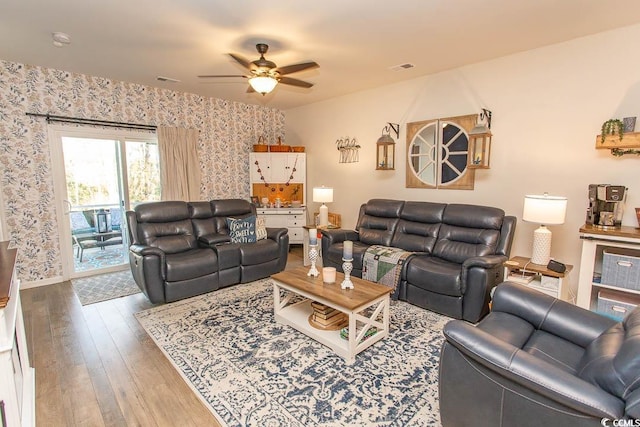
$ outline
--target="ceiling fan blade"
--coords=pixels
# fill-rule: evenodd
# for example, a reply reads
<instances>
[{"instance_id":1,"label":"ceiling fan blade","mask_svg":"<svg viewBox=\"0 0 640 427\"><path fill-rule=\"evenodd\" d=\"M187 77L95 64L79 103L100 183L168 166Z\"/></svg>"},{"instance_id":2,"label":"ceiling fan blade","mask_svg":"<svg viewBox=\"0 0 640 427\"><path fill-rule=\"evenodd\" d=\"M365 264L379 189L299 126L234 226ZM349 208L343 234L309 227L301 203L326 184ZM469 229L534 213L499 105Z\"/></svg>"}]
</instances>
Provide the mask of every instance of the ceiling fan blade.
<instances>
[{"instance_id":1,"label":"ceiling fan blade","mask_svg":"<svg viewBox=\"0 0 640 427\"><path fill-rule=\"evenodd\" d=\"M291 65L278 68L277 71L281 74L279 75L284 75L305 70L309 69L318 68L320 65L313 61L309 62Z\"/></svg>"},{"instance_id":2,"label":"ceiling fan blade","mask_svg":"<svg viewBox=\"0 0 640 427\"><path fill-rule=\"evenodd\" d=\"M238 77L247 78L247 76L243 75L199 75L196 77L203 78L227 78Z\"/></svg>"},{"instance_id":3,"label":"ceiling fan blade","mask_svg":"<svg viewBox=\"0 0 640 427\"><path fill-rule=\"evenodd\" d=\"M295 86L300 87L309 88L313 86L313 84L308 82L292 78L286 77L281 77L280 79L279 77L279 82L283 84Z\"/></svg>"},{"instance_id":4,"label":"ceiling fan blade","mask_svg":"<svg viewBox=\"0 0 640 427\"><path fill-rule=\"evenodd\" d=\"M254 93L255 91L251 85L248 85L248 87L246 93Z\"/></svg>"},{"instance_id":5,"label":"ceiling fan blade","mask_svg":"<svg viewBox=\"0 0 640 427\"><path fill-rule=\"evenodd\" d=\"M253 68L252 67L251 62L240 56L232 53L229 53L229 57L230 56L241 65L246 68L249 69Z\"/></svg>"}]
</instances>

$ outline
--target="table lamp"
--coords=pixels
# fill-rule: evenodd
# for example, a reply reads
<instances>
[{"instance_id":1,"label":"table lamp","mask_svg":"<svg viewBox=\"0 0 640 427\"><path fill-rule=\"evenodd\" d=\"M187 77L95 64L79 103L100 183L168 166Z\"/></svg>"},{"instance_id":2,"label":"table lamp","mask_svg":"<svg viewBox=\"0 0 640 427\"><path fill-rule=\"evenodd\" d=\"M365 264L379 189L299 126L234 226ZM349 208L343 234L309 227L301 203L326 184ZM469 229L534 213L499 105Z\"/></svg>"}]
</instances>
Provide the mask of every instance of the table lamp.
<instances>
[{"instance_id":1,"label":"table lamp","mask_svg":"<svg viewBox=\"0 0 640 427\"><path fill-rule=\"evenodd\" d=\"M319 226L324 227L328 226L328 208L325 203L333 202L333 188L323 187L313 187L313 201L316 202L323 203L319 209Z\"/></svg>"},{"instance_id":2,"label":"table lamp","mask_svg":"<svg viewBox=\"0 0 640 427\"><path fill-rule=\"evenodd\" d=\"M526 195L524 201L523 220L529 222L534 222L542 225L534 231L533 247L531 260L532 264L547 265L550 259L550 254L552 233L545 225L563 224L565 219L567 203L567 197L562 197L550 196L546 193L543 195Z\"/></svg>"}]
</instances>

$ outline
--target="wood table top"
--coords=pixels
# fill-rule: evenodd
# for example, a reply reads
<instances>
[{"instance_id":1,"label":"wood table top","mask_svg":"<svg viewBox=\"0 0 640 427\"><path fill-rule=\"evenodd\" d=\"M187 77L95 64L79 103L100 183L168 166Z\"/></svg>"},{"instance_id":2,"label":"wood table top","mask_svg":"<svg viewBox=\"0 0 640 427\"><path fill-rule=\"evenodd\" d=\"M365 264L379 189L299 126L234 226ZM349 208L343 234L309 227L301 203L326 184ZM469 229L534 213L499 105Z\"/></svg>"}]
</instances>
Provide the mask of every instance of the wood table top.
<instances>
[{"instance_id":1,"label":"wood table top","mask_svg":"<svg viewBox=\"0 0 640 427\"><path fill-rule=\"evenodd\" d=\"M298 267L291 270L286 270L270 276L275 280L284 284L335 303L347 309L352 310L385 295L394 292L392 288L376 283L351 276L351 280L355 289L342 289L340 284L344 279L344 274L336 271L336 282L331 284L324 284L322 280L322 275L317 277L307 276L308 268L302 267Z\"/></svg>"}]
</instances>

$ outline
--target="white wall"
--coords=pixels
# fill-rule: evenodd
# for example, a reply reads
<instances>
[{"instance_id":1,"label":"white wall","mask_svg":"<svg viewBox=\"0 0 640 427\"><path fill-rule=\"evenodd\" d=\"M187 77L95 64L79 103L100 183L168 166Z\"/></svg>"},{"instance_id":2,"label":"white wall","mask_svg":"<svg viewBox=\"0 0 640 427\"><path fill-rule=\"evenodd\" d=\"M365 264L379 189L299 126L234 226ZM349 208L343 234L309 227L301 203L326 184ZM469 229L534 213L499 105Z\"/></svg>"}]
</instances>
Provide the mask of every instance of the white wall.
<instances>
[{"instance_id":1,"label":"white wall","mask_svg":"<svg viewBox=\"0 0 640 427\"><path fill-rule=\"evenodd\" d=\"M639 157L634 155L615 158L606 150L594 149L601 124L608 119L640 115L640 57L635 53L640 34L640 24L404 82L354 94L286 111L287 144L307 146L307 177L308 189L321 184L336 188L330 211L342 214L344 227L352 228L355 224L359 205L371 198L384 198L481 204L499 207L519 219L512 255L531 256L532 233L537 225L521 221L524 194L548 194L569 197L566 224L549 227L553 233L552 257L576 266L569 279L571 287L576 289L581 246L578 230L585 220L588 183L608 183L626 185L629 189L623 225L638 226L633 207L640 206ZM477 171L474 191L405 188L406 123L434 118L477 113L482 106L493 111L491 169ZM396 171L375 171L375 143L386 122L401 123L401 133L396 149ZM357 138L361 146L359 163L339 164L335 140L346 135ZM640 121L635 128L640 132Z\"/></svg>"}]
</instances>

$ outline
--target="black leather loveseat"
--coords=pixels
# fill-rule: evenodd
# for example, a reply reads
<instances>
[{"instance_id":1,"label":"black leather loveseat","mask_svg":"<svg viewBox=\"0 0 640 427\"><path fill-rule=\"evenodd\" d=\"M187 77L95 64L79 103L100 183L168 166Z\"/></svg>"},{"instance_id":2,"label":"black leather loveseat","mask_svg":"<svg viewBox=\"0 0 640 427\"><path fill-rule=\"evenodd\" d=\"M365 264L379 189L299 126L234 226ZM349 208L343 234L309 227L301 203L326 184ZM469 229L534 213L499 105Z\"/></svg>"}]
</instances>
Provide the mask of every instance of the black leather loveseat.
<instances>
[{"instance_id":1,"label":"black leather loveseat","mask_svg":"<svg viewBox=\"0 0 640 427\"><path fill-rule=\"evenodd\" d=\"M558 426L568 427L603 426L640 426L640 308L635 309L621 323L517 284L506 282L497 286L490 314L475 326L455 319L443 328L446 339L441 352L439 381L440 413L443 426L511 427Z\"/></svg>"},{"instance_id":2,"label":"black leather loveseat","mask_svg":"<svg viewBox=\"0 0 640 427\"><path fill-rule=\"evenodd\" d=\"M207 202L164 201L140 204L132 211L126 212L130 242L129 259L134 280L152 303L165 303L197 295L235 284L248 282L267 277L283 270L287 261L289 238L287 228L267 228L267 238L250 243L232 243L227 224L227 218L241 219L256 215L255 205L240 199L226 199Z\"/></svg>"},{"instance_id":3,"label":"black leather loveseat","mask_svg":"<svg viewBox=\"0 0 640 427\"><path fill-rule=\"evenodd\" d=\"M363 255L372 244L400 248L413 253L404 263L399 286L398 298L419 306L456 318L476 322L488 313L488 305L491 289L503 280L503 262L508 259L515 230L516 218L505 214L503 210L485 206L377 199L372 199L361 206L356 230L323 230L322 248L324 266L334 266L342 272L343 241L353 240L353 276L362 277Z\"/></svg>"}]
</instances>

